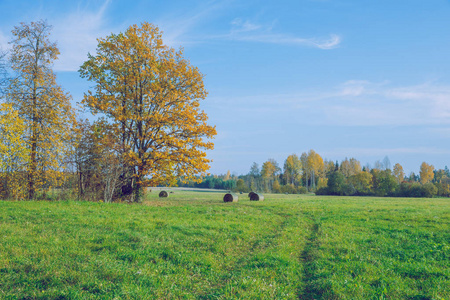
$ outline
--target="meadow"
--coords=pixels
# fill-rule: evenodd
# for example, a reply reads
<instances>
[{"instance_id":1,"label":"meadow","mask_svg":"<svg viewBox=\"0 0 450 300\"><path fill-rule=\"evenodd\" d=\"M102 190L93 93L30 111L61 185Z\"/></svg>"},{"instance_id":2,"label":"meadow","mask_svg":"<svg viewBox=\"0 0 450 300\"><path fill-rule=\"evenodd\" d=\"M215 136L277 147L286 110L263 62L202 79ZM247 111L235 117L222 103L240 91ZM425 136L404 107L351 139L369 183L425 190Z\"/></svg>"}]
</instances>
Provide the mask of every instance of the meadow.
<instances>
[{"instance_id":1,"label":"meadow","mask_svg":"<svg viewBox=\"0 0 450 300\"><path fill-rule=\"evenodd\" d=\"M224 192L176 191L166 199L158 198L157 192L149 193L142 204L59 201L0 202L0 299L417 299L450 299L450 200L442 198L423 199L403 198L347 197L267 194L262 202L249 201L246 194L240 195L238 203L223 203Z\"/></svg>"}]
</instances>

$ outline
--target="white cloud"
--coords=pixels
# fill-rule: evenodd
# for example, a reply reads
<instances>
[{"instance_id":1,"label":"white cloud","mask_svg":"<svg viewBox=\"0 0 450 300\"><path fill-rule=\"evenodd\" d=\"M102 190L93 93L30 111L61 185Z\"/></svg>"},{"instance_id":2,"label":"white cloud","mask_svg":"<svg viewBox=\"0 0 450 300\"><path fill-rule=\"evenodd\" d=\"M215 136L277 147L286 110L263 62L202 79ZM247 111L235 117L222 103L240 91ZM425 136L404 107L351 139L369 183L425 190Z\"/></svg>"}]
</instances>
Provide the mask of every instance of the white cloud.
<instances>
[{"instance_id":1,"label":"white cloud","mask_svg":"<svg viewBox=\"0 0 450 300\"><path fill-rule=\"evenodd\" d=\"M197 36L190 34L193 28L214 15L219 11L224 9L229 4L228 1L212 1L207 5L203 5L204 9L197 8L193 11L179 13L160 19L156 22L164 32L164 39L165 43L172 47L176 46L203 42L209 40L232 40L254 42L303 46L308 46L323 49L332 49L338 47L342 40L340 36L335 34L331 34L327 37L317 38L303 38L285 34L273 32L273 24L269 25L261 25L249 20L244 20L240 18L233 19L230 23L231 27L229 33L209 36Z\"/></svg>"},{"instance_id":2,"label":"white cloud","mask_svg":"<svg viewBox=\"0 0 450 300\"><path fill-rule=\"evenodd\" d=\"M315 89L306 92L275 94L268 94L234 97L210 97L205 105L210 106L224 110L231 109L238 114L256 113L261 118L272 118L277 115L287 115L294 116L289 120L298 124L321 125L366 126L384 126L389 125L400 126L423 125L450 125L450 86L428 83L420 85L406 86L395 86L391 83L387 82L376 83L362 80L351 80L334 87ZM294 118L295 114L302 118Z\"/></svg>"},{"instance_id":3,"label":"white cloud","mask_svg":"<svg viewBox=\"0 0 450 300\"><path fill-rule=\"evenodd\" d=\"M200 7L196 7L192 10L188 11L179 11L163 17L155 21L158 26L164 33L163 38L165 44L171 47L178 47L182 45L187 45L197 43L202 41L202 39L194 39L188 34L197 26L198 26L219 11L228 5L228 1L210 1L209 3L205 3Z\"/></svg>"},{"instance_id":4,"label":"white cloud","mask_svg":"<svg viewBox=\"0 0 450 300\"><path fill-rule=\"evenodd\" d=\"M321 49L331 49L336 48L340 43L342 39L338 36L333 34L328 38L321 38L323 39L315 38L309 39L289 36L282 34L259 34L261 33L253 34L237 34L233 32L230 36L230 39L242 41L248 41L265 43L280 44L289 45L308 46L315 47Z\"/></svg>"},{"instance_id":5,"label":"white cloud","mask_svg":"<svg viewBox=\"0 0 450 300\"><path fill-rule=\"evenodd\" d=\"M238 18L231 21L231 29L229 33L215 38L234 40L265 43L302 46L308 46L323 49L332 49L340 45L342 38L338 35L332 34L325 38L303 38L285 34L273 32L272 26L263 26L250 21Z\"/></svg>"},{"instance_id":6,"label":"white cloud","mask_svg":"<svg viewBox=\"0 0 450 300\"><path fill-rule=\"evenodd\" d=\"M235 18L231 23L232 27L231 31L234 32L247 32L257 30L261 28L261 26L257 24L255 24L247 20L245 21L239 18Z\"/></svg>"},{"instance_id":7,"label":"white cloud","mask_svg":"<svg viewBox=\"0 0 450 300\"><path fill-rule=\"evenodd\" d=\"M350 80L342 84L342 88L341 95L344 96L359 96L366 92L367 92L367 87L370 83L370 82L363 80Z\"/></svg>"},{"instance_id":8,"label":"white cloud","mask_svg":"<svg viewBox=\"0 0 450 300\"><path fill-rule=\"evenodd\" d=\"M106 29L105 13L111 0L106 0L100 7L94 10L88 7L81 8L79 7L76 11L72 12L67 15L63 15L53 21L54 26L52 37L57 40L61 54L59 58L55 63L54 68L57 71L74 71L78 70L80 66L87 58L88 52L94 53L97 45L97 38L110 34L111 30Z\"/></svg>"},{"instance_id":9,"label":"white cloud","mask_svg":"<svg viewBox=\"0 0 450 300\"><path fill-rule=\"evenodd\" d=\"M398 148L340 148L322 152L323 155L330 156L348 156L350 152L352 156L376 156L385 155L389 156L400 155L416 154L433 155L450 155L450 150L446 149L442 149L434 147L402 147Z\"/></svg>"},{"instance_id":10,"label":"white cloud","mask_svg":"<svg viewBox=\"0 0 450 300\"><path fill-rule=\"evenodd\" d=\"M334 94L318 92L324 96L319 99L323 102L317 105L323 112L326 117L327 122L334 122L335 124L355 126L366 125L372 126L383 125L417 125L450 124L450 86L441 85L432 83L427 83L419 85L393 87L389 82L376 83L358 80L348 81L338 87Z\"/></svg>"},{"instance_id":11,"label":"white cloud","mask_svg":"<svg viewBox=\"0 0 450 300\"><path fill-rule=\"evenodd\" d=\"M450 86L435 85L431 83L425 83L425 84L413 86L396 88L387 91L386 96L405 101L414 102L419 106L426 106L430 113L430 117L436 120L448 119L450 116Z\"/></svg>"},{"instance_id":12,"label":"white cloud","mask_svg":"<svg viewBox=\"0 0 450 300\"><path fill-rule=\"evenodd\" d=\"M11 46L7 43L10 41L10 38L0 30L0 51L4 51L9 49L10 47Z\"/></svg>"}]
</instances>

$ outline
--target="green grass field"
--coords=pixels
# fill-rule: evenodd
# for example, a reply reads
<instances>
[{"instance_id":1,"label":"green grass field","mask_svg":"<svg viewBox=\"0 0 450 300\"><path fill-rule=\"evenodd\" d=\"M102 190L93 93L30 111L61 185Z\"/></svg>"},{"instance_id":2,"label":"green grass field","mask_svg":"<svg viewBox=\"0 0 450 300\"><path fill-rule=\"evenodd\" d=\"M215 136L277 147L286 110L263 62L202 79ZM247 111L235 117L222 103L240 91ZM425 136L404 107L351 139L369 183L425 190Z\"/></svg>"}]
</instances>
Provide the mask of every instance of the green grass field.
<instances>
[{"instance_id":1,"label":"green grass field","mask_svg":"<svg viewBox=\"0 0 450 300\"><path fill-rule=\"evenodd\" d=\"M167 199L160 200L155 192L148 194L146 201L140 205L75 202L0 202L0 299L417 299L450 299L450 199L425 199L342 197L332 197L301 195L265 195L264 202L250 202L244 193L237 203L222 203L223 193L177 191Z\"/></svg>"}]
</instances>

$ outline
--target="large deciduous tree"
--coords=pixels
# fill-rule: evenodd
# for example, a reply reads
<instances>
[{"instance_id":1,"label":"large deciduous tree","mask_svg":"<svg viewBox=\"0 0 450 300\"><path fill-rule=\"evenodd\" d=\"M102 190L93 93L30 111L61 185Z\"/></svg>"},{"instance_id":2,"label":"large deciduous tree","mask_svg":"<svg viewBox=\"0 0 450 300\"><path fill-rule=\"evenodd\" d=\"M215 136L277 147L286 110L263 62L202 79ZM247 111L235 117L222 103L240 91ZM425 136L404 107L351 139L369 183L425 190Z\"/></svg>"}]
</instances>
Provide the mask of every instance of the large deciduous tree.
<instances>
[{"instance_id":1,"label":"large deciduous tree","mask_svg":"<svg viewBox=\"0 0 450 300\"><path fill-rule=\"evenodd\" d=\"M209 162L203 149L213 149L213 143L208 140L216 134L215 128L207 124L207 116L199 107L199 101L205 99L207 94L203 82L203 75L184 58L182 50L177 51L163 44L162 35L157 26L144 22L140 27L136 25L131 26L123 33L115 34L99 39L96 54L88 55L88 59L80 68L81 76L95 83L94 89L85 94L83 102L93 113L101 113L112 126L111 134L117 138L123 158L128 170L122 176L129 179L133 200L139 202L143 186L152 186L164 183L175 184L178 176L187 180L196 180L195 174L202 174L209 169Z\"/></svg>"},{"instance_id":2,"label":"large deciduous tree","mask_svg":"<svg viewBox=\"0 0 450 300\"><path fill-rule=\"evenodd\" d=\"M70 102L70 97L56 82L56 77L52 70L52 64L59 54L56 44L49 39L51 28L44 20L28 24L22 23L12 30L13 37L11 54L9 58L10 64L13 71L12 78L7 89L7 100L12 103L25 123L26 131L25 140L29 149L30 157L27 170L28 184L28 198L34 198L36 189L51 186L61 168L67 140L72 125L75 120L73 111Z\"/></svg>"}]
</instances>

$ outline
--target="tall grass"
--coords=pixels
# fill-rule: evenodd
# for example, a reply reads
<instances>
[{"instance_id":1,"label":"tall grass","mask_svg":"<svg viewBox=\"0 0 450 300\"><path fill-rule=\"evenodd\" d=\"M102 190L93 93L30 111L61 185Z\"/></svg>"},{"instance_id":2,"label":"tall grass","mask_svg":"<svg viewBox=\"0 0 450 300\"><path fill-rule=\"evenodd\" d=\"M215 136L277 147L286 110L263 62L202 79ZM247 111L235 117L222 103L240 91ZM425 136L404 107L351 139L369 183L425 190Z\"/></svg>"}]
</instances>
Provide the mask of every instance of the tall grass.
<instances>
[{"instance_id":1,"label":"tall grass","mask_svg":"<svg viewBox=\"0 0 450 300\"><path fill-rule=\"evenodd\" d=\"M251 202L242 194L238 203L222 203L223 193L177 192L161 201L154 192L150 194L142 205L112 204L67 201L49 202L0 202L0 299L263 299L448 299L450 295L450 202L446 199L408 199L324 197L292 195L265 195L264 202Z\"/></svg>"}]
</instances>

